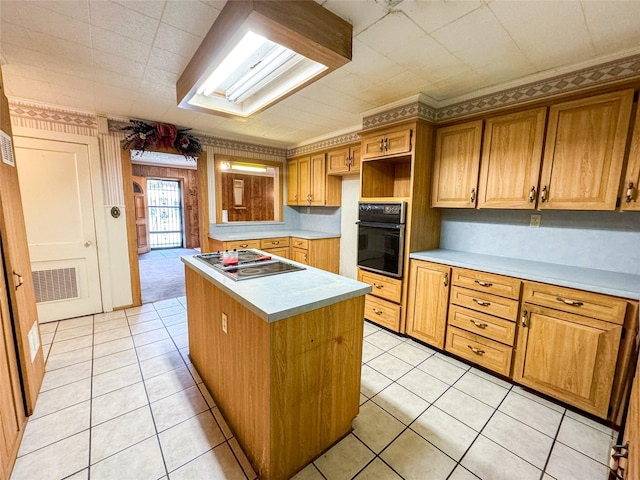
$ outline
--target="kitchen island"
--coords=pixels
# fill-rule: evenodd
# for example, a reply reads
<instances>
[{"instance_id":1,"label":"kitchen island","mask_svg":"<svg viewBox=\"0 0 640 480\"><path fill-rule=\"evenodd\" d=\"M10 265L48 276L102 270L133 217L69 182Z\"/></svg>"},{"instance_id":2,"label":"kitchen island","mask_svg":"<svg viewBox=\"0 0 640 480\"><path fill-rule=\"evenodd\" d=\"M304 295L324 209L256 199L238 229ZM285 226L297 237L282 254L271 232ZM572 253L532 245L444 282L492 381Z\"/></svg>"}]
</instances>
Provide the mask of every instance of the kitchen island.
<instances>
[{"instance_id":1,"label":"kitchen island","mask_svg":"<svg viewBox=\"0 0 640 480\"><path fill-rule=\"evenodd\" d=\"M298 263L304 270L245 280L235 281L194 256L181 258L185 266L189 336L189 353L193 363L260 478L267 480L289 478L347 434L359 409L359 399L363 328L364 295L370 291L371 286Z\"/></svg>"}]
</instances>

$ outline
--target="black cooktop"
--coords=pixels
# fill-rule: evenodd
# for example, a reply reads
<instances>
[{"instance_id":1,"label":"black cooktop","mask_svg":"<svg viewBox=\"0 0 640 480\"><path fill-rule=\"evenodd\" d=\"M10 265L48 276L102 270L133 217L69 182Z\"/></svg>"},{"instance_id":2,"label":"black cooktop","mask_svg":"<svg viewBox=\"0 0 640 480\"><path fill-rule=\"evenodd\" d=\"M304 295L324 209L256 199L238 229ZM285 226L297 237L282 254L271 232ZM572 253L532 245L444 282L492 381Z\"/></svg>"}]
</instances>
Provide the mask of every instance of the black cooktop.
<instances>
[{"instance_id":1,"label":"black cooktop","mask_svg":"<svg viewBox=\"0 0 640 480\"><path fill-rule=\"evenodd\" d=\"M225 266L223 262L223 253L219 252L195 255L196 258L212 266L221 273L237 281L296 271L304 270L304 268L282 261L278 259L274 259L262 252L251 250L241 250L237 252L238 256L238 261L237 265L229 265Z\"/></svg>"}]
</instances>

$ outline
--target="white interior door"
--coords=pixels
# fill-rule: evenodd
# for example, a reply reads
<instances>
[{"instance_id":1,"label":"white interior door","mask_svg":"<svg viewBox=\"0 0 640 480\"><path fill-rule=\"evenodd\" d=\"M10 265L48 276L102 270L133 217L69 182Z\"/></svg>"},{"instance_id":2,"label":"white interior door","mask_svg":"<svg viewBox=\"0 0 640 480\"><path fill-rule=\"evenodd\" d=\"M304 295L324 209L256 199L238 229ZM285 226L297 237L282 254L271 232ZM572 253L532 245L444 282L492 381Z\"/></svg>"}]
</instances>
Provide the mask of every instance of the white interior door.
<instances>
[{"instance_id":1,"label":"white interior door","mask_svg":"<svg viewBox=\"0 0 640 480\"><path fill-rule=\"evenodd\" d=\"M28 240L38 312L40 323L101 312L102 308L90 168L88 149L86 145L24 137L14 137L15 152Z\"/></svg>"}]
</instances>

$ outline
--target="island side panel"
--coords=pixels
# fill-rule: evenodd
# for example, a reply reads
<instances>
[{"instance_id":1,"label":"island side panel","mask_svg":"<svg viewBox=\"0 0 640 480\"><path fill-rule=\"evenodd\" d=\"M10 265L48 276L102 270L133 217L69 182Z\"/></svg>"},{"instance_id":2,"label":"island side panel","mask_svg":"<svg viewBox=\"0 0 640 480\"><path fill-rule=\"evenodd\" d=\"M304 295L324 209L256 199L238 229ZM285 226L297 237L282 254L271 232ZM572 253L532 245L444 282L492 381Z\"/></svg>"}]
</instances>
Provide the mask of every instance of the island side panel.
<instances>
[{"instance_id":1,"label":"island side panel","mask_svg":"<svg viewBox=\"0 0 640 480\"><path fill-rule=\"evenodd\" d=\"M187 266L185 270L186 284L189 342L189 353L192 361L223 415L257 472L267 471L271 460L269 445L270 438L269 375L269 324L254 314L216 287L209 281ZM227 314L227 333L222 332L222 312Z\"/></svg>"},{"instance_id":2,"label":"island side panel","mask_svg":"<svg viewBox=\"0 0 640 480\"><path fill-rule=\"evenodd\" d=\"M362 352L364 301L365 296L361 296L276 322L271 324L271 418L272 469L267 479L288 479L352 430L351 425L359 410Z\"/></svg>"}]
</instances>

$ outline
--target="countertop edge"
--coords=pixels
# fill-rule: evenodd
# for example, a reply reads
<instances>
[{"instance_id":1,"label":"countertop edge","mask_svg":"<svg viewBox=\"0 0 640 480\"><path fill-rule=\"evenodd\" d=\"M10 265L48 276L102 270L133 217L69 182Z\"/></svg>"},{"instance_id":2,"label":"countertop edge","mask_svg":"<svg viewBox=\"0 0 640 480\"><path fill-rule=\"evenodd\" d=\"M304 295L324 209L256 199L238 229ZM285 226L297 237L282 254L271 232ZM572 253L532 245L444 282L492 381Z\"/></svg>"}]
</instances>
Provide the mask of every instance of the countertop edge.
<instances>
[{"instance_id":1,"label":"countertop edge","mask_svg":"<svg viewBox=\"0 0 640 480\"><path fill-rule=\"evenodd\" d=\"M640 300L640 276L630 274L564 265L559 265L514 258L493 256L459 251L440 249L420 252L416 252L409 254L411 259L428 261L457 267L483 271L496 274L520 278L524 280L533 281L598 293L634 300ZM589 282L588 278L601 277L599 282ZM522 266L528 266L538 271L533 272L525 270ZM605 281L601 276L609 277L616 280ZM623 285L626 281L631 287Z\"/></svg>"},{"instance_id":2,"label":"countertop edge","mask_svg":"<svg viewBox=\"0 0 640 480\"><path fill-rule=\"evenodd\" d=\"M299 314L304 313L347 300L365 295L371 291L371 286L346 277L340 277L354 283L353 287L345 291L330 295L320 300L315 300L308 303L287 307L277 311L266 311L238 292L233 287L237 282L229 278L207 266L191 256L184 256L180 259L185 265L204 277L218 288L245 307L268 323L270 323ZM329 272L325 272L305 265L305 269L311 269L315 271L320 271L328 275L340 276ZM295 264L297 263L287 259L282 259L290 263ZM253 279L247 281L255 281L261 279Z\"/></svg>"}]
</instances>

